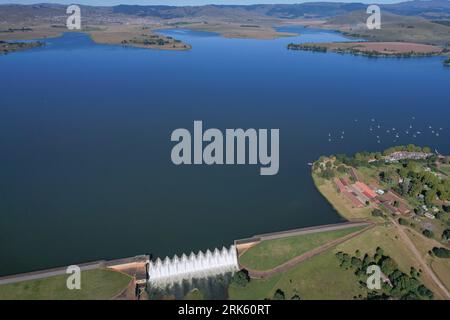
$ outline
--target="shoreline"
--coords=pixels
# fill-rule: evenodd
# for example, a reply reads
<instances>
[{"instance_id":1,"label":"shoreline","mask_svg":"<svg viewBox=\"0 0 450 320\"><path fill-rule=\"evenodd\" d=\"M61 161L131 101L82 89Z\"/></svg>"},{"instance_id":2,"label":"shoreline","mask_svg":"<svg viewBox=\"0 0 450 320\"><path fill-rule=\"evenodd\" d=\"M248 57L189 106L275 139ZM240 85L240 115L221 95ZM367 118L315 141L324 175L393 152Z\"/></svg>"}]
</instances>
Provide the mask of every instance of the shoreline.
<instances>
[{"instance_id":1,"label":"shoreline","mask_svg":"<svg viewBox=\"0 0 450 320\"><path fill-rule=\"evenodd\" d=\"M157 33L152 29L140 27L143 29L138 29L136 24L125 28L111 29L101 29L97 26L88 27L80 30L70 30L66 29L56 32L50 27L37 27L39 28L23 31L17 31L0 33L0 41L14 43L25 40L31 40L36 42L59 38L68 33L82 33L88 36L95 44L99 44L157 50L168 51L187 51L193 48L192 46L175 39Z\"/></svg>"}]
</instances>

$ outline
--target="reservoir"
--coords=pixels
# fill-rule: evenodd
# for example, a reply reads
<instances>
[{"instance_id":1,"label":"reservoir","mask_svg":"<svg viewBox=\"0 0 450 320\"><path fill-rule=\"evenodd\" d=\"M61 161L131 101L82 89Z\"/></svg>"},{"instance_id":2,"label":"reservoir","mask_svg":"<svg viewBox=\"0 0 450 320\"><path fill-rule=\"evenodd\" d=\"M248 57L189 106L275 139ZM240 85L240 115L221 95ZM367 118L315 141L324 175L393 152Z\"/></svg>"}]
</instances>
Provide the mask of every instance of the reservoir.
<instances>
[{"instance_id":1,"label":"reservoir","mask_svg":"<svg viewBox=\"0 0 450 320\"><path fill-rule=\"evenodd\" d=\"M314 188L307 163L325 154L352 153L363 150L376 151L395 145L412 143L429 146L445 154L450 154L449 124L450 69L442 66L443 57L397 59L377 58L286 50L290 42L322 42L347 40L338 33L284 26L281 31L299 32L299 36L272 40L228 39L215 34L178 29L162 31L193 46L190 51L163 51L94 44L86 34L68 32L59 38L45 40L47 46L0 57L0 271L4 275L101 259L111 259L147 253L162 256L231 245L233 240L258 234L343 221ZM216 166L199 165L177 166L172 163L170 134L176 129L189 127L198 119L208 128L279 129L279 170L277 175L261 176L255 166L244 165Z\"/></svg>"}]
</instances>

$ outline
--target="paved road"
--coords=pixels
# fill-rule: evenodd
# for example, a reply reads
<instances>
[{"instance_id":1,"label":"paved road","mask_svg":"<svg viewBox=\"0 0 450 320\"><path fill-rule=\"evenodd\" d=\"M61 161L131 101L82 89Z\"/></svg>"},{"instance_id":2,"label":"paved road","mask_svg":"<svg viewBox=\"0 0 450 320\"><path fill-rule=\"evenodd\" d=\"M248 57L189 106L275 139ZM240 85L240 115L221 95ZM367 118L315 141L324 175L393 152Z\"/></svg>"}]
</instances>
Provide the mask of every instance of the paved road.
<instances>
[{"instance_id":1,"label":"paved road","mask_svg":"<svg viewBox=\"0 0 450 320\"><path fill-rule=\"evenodd\" d=\"M442 295L447 299L450 299L450 294L445 286L436 275L433 270L429 267L424 259L411 240L405 232L405 230L392 218L390 218L392 222L399 232L399 234L404 242L410 250L414 255L422 267L422 269L426 272L441 291Z\"/></svg>"}]
</instances>

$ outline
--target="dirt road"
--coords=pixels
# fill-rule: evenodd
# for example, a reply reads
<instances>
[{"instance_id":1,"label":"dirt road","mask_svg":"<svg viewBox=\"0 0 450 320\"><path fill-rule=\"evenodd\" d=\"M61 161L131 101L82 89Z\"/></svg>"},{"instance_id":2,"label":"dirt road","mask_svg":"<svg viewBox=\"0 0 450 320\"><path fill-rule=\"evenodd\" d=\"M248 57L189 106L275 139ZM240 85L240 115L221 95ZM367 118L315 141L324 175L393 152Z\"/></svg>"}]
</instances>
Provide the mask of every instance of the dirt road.
<instances>
[{"instance_id":1,"label":"dirt road","mask_svg":"<svg viewBox=\"0 0 450 320\"><path fill-rule=\"evenodd\" d=\"M410 250L420 264L422 268L422 270L426 272L440 290L443 297L446 299L450 300L450 294L445 286L436 275L433 270L429 267L424 259L411 240L405 232L402 226L399 225L395 219L391 218L392 222L398 231L399 234L405 244Z\"/></svg>"}]
</instances>

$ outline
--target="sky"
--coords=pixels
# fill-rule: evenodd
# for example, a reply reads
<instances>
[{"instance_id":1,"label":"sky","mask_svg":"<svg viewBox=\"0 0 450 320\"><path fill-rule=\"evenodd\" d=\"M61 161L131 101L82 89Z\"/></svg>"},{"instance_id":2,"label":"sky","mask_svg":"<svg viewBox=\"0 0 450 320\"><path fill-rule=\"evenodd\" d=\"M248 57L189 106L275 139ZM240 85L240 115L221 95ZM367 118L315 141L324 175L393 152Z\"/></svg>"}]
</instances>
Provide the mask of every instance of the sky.
<instances>
[{"instance_id":1,"label":"sky","mask_svg":"<svg viewBox=\"0 0 450 320\"><path fill-rule=\"evenodd\" d=\"M323 1L326 2L352 2L375 3L395 3L402 2L402 0L302 0L230 0L0 0L0 4L6 4L11 3L22 4L45 3L56 3L69 4L73 3L77 4L96 5L107 5L128 4L151 5L194 5L217 4L242 4L246 5L251 4L275 4L280 3L285 4L290 3L313 2Z\"/></svg>"}]
</instances>

